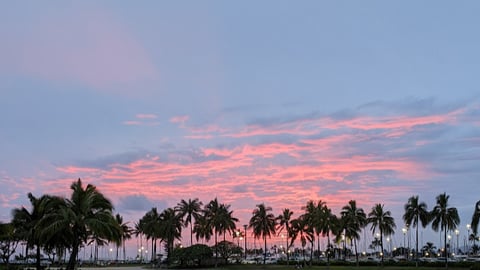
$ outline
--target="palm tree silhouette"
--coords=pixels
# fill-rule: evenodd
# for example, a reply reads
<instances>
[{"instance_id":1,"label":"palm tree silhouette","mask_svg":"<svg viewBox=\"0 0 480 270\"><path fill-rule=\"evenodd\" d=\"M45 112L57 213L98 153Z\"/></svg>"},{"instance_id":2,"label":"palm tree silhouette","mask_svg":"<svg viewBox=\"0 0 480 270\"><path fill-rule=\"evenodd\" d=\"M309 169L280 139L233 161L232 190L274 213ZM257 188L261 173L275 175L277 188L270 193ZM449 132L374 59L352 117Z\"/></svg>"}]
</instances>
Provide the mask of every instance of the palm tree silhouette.
<instances>
[{"instance_id":1,"label":"palm tree silhouette","mask_svg":"<svg viewBox=\"0 0 480 270\"><path fill-rule=\"evenodd\" d=\"M416 230L416 242L415 257L416 267L418 267L418 232L419 222L424 229L428 224L430 220L430 214L427 208L427 204L424 202L419 202L419 196L413 196L408 199L408 202L404 206L405 214L404 212L403 218L404 222L413 226Z\"/></svg>"},{"instance_id":2,"label":"palm tree silhouette","mask_svg":"<svg viewBox=\"0 0 480 270\"><path fill-rule=\"evenodd\" d=\"M448 261L447 238L447 231L456 229L460 221L457 209L453 207L449 207L448 202L449 196L444 193L436 196L436 205L433 209L431 213L432 221L432 229L438 232L439 228L444 231L444 236L445 258L445 265L448 269Z\"/></svg>"},{"instance_id":3,"label":"palm tree silhouette","mask_svg":"<svg viewBox=\"0 0 480 270\"><path fill-rule=\"evenodd\" d=\"M183 221L185 227L189 226L190 224L190 245L193 245L193 226L194 222L193 222L192 218L196 220L199 218L202 205L202 202L197 198L193 199L188 199L188 201L186 201L182 199L180 203L177 205L176 209Z\"/></svg>"},{"instance_id":4,"label":"palm tree silhouette","mask_svg":"<svg viewBox=\"0 0 480 270\"><path fill-rule=\"evenodd\" d=\"M360 239L360 233L362 229L366 224L366 214L362 208L357 208L356 201L351 199L348 204L342 208L341 215L341 219L343 219L345 226L345 236L350 239L353 239L355 250L356 262L357 268L359 265L359 261L357 247L357 240Z\"/></svg>"},{"instance_id":5,"label":"palm tree silhouette","mask_svg":"<svg viewBox=\"0 0 480 270\"><path fill-rule=\"evenodd\" d=\"M277 228L279 234L284 228L286 232L286 248L287 262L287 266L289 263L289 251L290 247L289 238L291 234L291 220L293 213L290 209L286 208L285 208L280 215L276 218L278 227Z\"/></svg>"},{"instance_id":6,"label":"palm tree silhouette","mask_svg":"<svg viewBox=\"0 0 480 270\"><path fill-rule=\"evenodd\" d=\"M384 211L384 205L380 204L376 204L371 210L372 211L368 214L367 223L371 225L372 234L375 234L376 230L378 229L380 236L380 241L381 253L385 252L384 251L383 244L383 237L384 235L388 236L393 234L396 227L395 223L390 211ZM381 255L381 261L383 266L384 257L385 256Z\"/></svg>"},{"instance_id":7,"label":"palm tree silhouette","mask_svg":"<svg viewBox=\"0 0 480 270\"><path fill-rule=\"evenodd\" d=\"M253 234L255 238L263 238L264 242L264 264L266 263L267 247L267 237L270 238L272 234L275 234L276 221L275 217L271 212L273 208L265 206L266 205L262 203L257 205L252 214L253 214L249 222L249 228L253 228Z\"/></svg>"}]
</instances>

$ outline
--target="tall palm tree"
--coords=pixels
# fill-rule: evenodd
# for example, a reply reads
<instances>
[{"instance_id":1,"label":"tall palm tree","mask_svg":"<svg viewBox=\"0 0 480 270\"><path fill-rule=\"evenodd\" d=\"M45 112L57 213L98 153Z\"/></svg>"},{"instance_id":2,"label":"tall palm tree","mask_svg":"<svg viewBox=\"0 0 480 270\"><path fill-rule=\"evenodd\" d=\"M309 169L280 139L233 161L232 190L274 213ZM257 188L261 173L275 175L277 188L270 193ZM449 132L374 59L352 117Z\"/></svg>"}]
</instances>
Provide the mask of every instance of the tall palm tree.
<instances>
[{"instance_id":1,"label":"tall palm tree","mask_svg":"<svg viewBox=\"0 0 480 270\"><path fill-rule=\"evenodd\" d=\"M418 253L419 249L418 242L418 232L419 222L424 229L428 224L430 220L430 214L427 208L427 204L424 202L419 202L419 196L413 196L408 199L408 202L404 206L405 212L403 216L404 223L411 225L416 228L416 244L415 255L416 267L418 267Z\"/></svg>"},{"instance_id":2,"label":"tall palm tree","mask_svg":"<svg viewBox=\"0 0 480 270\"><path fill-rule=\"evenodd\" d=\"M381 252L384 253L383 242L383 236L386 236L394 234L394 230L396 227L395 223L390 211L384 211L384 205L380 204L376 204L371 210L372 211L368 214L367 223L371 225L372 234L375 234L377 229L378 229L380 236L380 240ZM381 261L383 266L384 257L385 256L381 256Z\"/></svg>"},{"instance_id":3,"label":"tall palm tree","mask_svg":"<svg viewBox=\"0 0 480 270\"><path fill-rule=\"evenodd\" d=\"M232 216L233 211L229 210L230 205L220 204L216 198L206 205L203 211L207 229L205 231L213 231L215 242L215 266L217 266L218 260L218 234L223 234L225 240L225 234L230 231L235 231L235 222L239 220Z\"/></svg>"},{"instance_id":4,"label":"tall palm tree","mask_svg":"<svg viewBox=\"0 0 480 270\"><path fill-rule=\"evenodd\" d=\"M292 228L291 227L292 235L290 245L292 245L295 240L299 239L302 247L302 255L304 259L304 264L305 262L305 247L308 240L308 242L312 242L314 238L314 231L312 226L310 226L308 216L306 215L301 215L299 218L292 220L291 224Z\"/></svg>"},{"instance_id":5,"label":"tall palm tree","mask_svg":"<svg viewBox=\"0 0 480 270\"><path fill-rule=\"evenodd\" d=\"M220 223L220 228L219 233L223 234L223 240L225 243L226 239L226 234L228 231L231 235L235 233L236 229L236 222L238 222L237 218L233 217L233 211L230 210L230 205L222 204L221 203L219 211Z\"/></svg>"},{"instance_id":6,"label":"tall palm tree","mask_svg":"<svg viewBox=\"0 0 480 270\"><path fill-rule=\"evenodd\" d=\"M478 226L480 219L480 201L477 201L475 205L474 211L472 216L471 225L472 230L474 235L477 235L478 231Z\"/></svg>"},{"instance_id":7,"label":"tall palm tree","mask_svg":"<svg viewBox=\"0 0 480 270\"><path fill-rule=\"evenodd\" d=\"M80 246L88 241L89 237L94 236L107 241L117 241L120 237L120 229L112 213L113 207L112 203L93 185L89 184L84 188L82 181L79 179L71 185L72 193L70 199L65 199L65 205L56 211L44 217L43 222L43 233L47 238L52 237L60 231L64 233L68 232L71 239L71 252L68 264L66 270L75 270L76 260Z\"/></svg>"},{"instance_id":8,"label":"tall palm tree","mask_svg":"<svg viewBox=\"0 0 480 270\"><path fill-rule=\"evenodd\" d=\"M118 262L118 251L120 246L122 246L123 250L123 261L127 260L126 259L126 246L125 244L126 240L131 239L132 231L132 229L128 226L128 222L124 223L123 221L123 217L119 214L117 213L115 216L115 220L120 228L120 237L116 243L117 248L116 255L116 259Z\"/></svg>"},{"instance_id":9,"label":"tall palm tree","mask_svg":"<svg viewBox=\"0 0 480 270\"><path fill-rule=\"evenodd\" d=\"M315 233L313 237L311 242L315 242L315 234L317 239L317 250L320 257L320 235L322 232L322 228L325 222L325 211L326 202L320 200L317 202L309 200L306 205L301 208L304 210L308 224L311 226ZM311 256L313 251L313 247L312 245ZM312 257L310 261L312 261Z\"/></svg>"},{"instance_id":10,"label":"tall palm tree","mask_svg":"<svg viewBox=\"0 0 480 270\"><path fill-rule=\"evenodd\" d=\"M12 213L13 218L12 223L18 231L21 238L27 242L27 250L30 248L36 247L36 268L41 270L40 260L42 244L43 245L47 244L47 240L43 240L41 221L49 214L56 211L56 209L60 204L64 202L62 198L48 195L43 195L38 198L32 195L32 193L27 193L31 204L31 212L24 207L18 208L13 210Z\"/></svg>"},{"instance_id":11,"label":"tall palm tree","mask_svg":"<svg viewBox=\"0 0 480 270\"><path fill-rule=\"evenodd\" d=\"M453 207L449 207L448 200L450 196L445 193L436 196L436 204L431 213L432 223L432 230L437 231L440 229L444 231L445 262L446 268L448 268L448 262L447 239L447 231L456 229L460 221L457 209Z\"/></svg>"},{"instance_id":12,"label":"tall palm tree","mask_svg":"<svg viewBox=\"0 0 480 270\"><path fill-rule=\"evenodd\" d=\"M195 234L198 243L199 239L203 239L208 242L211 238L213 234L212 227L209 226L209 223L207 219L204 215L200 215L195 221L193 231Z\"/></svg>"},{"instance_id":13,"label":"tall palm tree","mask_svg":"<svg viewBox=\"0 0 480 270\"><path fill-rule=\"evenodd\" d=\"M140 223L142 226L142 233L146 236L147 242L147 246L148 244L148 240L152 239L151 240L151 258L152 262L155 258L157 238L158 240L160 232L159 234L160 215L158 212L156 207L154 207L149 211L141 218Z\"/></svg>"},{"instance_id":14,"label":"tall palm tree","mask_svg":"<svg viewBox=\"0 0 480 270\"><path fill-rule=\"evenodd\" d=\"M355 200L350 200L348 204L342 208L341 215L341 220L342 218L345 225L345 236L350 239L352 239L354 243L356 260L357 268L359 265L359 261L357 247L357 240L360 239L360 233L362 229L366 224L366 215L363 209L357 207Z\"/></svg>"},{"instance_id":15,"label":"tall palm tree","mask_svg":"<svg viewBox=\"0 0 480 270\"><path fill-rule=\"evenodd\" d=\"M278 225L277 229L279 233L284 229L285 229L286 233L286 244L287 266L289 263L289 251L290 247L289 238L291 234L291 220L293 213L290 209L286 208L285 208L280 215L276 218L277 220L277 225Z\"/></svg>"},{"instance_id":16,"label":"tall palm tree","mask_svg":"<svg viewBox=\"0 0 480 270\"><path fill-rule=\"evenodd\" d=\"M262 203L257 205L252 214L253 214L249 222L249 228L253 228L253 234L255 238L263 238L264 242L264 264L266 263L267 245L267 237L270 238L272 234L275 234L276 220L274 214L272 214L272 208L266 206Z\"/></svg>"},{"instance_id":17,"label":"tall palm tree","mask_svg":"<svg viewBox=\"0 0 480 270\"><path fill-rule=\"evenodd\" d=\"M194 222L193 222L192 218L196 220L199 218L201 210L202 204L202 202L197 198L193 199L188 199L188 201L186 201L182 199L180 203L177 205L176 209L183 221L185 227L189 225L190 223L190 239L191 237L190 245L193 245L193 226Z\"/></svg>"},{"instance_id":18,"label":"tall palm tree","mask_svg":"<svg viewBox=\"0 0 480 270\"><path fill-rule=\"evenodd\" d=\"M165 241L167 252L167 260L170 262L171 255L174 248L174 244L175 240L179 240L181 237L182 228L183 226L181 218L176 212L173 208L166 208L160 215L160 219L159 230L161 239Z\"/></svg>"},{"instance_id":19,"label":"tall palm tree","mask_svg":"<svg viewBox=\"0 0 480 270\"><path fill-rule=\"evenodd\" d=\"M321 232L323 236L327 235L327 266L329 269L330 263L330 248L331 250L330 233L334 231L333 230L337 221L337 217L333 214L331 209L325 204L322 208L322 212L323 218L321 224Z\"/></svg>"}]
</instances>

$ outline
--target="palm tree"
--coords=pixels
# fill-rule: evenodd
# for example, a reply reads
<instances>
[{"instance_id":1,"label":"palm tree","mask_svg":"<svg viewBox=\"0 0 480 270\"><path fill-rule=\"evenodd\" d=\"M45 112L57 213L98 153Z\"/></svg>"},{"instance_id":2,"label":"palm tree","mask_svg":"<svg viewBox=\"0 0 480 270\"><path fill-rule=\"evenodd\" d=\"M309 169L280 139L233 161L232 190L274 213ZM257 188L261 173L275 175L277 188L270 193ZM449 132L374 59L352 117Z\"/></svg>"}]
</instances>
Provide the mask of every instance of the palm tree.
<instances>
[{"instance_id":1,"label":"palm tree","mask_svg":"<svg viewBox=\"0 0 480 270\"><path fill-rule=\"evenodd\" d=\"M406 224L410 224L406 226L411 225L416 228L416 244L415 255L416 267L418 267L418 227L420 222L423 228L424 228L428 225L430 217L429 211L427 209L427 204L424 202L419 202L419 196L413 196L408 199L408 202L404 206L405 214L404 212L403 219Z\"/></svg>"},{"instance_id":2,"label":"palm tree","mask_svg":"<svg viewBox=\"0 0 480 270\"><path fill-rule=\"evenodd\" d=\"M139 223L142 225L142 233L146 236L147 242L147 246L148 244L148 240L152 239L151 240L151 247L152 253L151 258L152 262L155 258L156 250L156 246L157 240L160 236L159 235L160 215L158 212L156 207L154 207L144 215L141 219Z\"/></svg>"},{"instance_id":3,"label":"palm tree","mask_svg":"<svg viewBox=\"0 0 480 270\"><path fill-rule=\"evenodd\" d=\"M249 228L253 228L253 234L256 239L262 237L264 241L264 264L266 263L267 243L267 237L270 238L272 234L275 234L276 220L274 214L271 213L272 209L273 208L265 206L266 205L262 203L257 205L252 214L253 214L249 222Z\"/></svg>"},{"instance_id":4,"label":"palm tree","mask_svg":"<svg viewBox=\"0 0 480 270\"><path fill-rule=\"evenodd\" d=\"M277 229L279 233L284 229L286 230L286 240L287 246L286 244L287 266L289 263L289 252L288 252L290 248L289 238L291 234L291 218L293 214L293 212L289 210L291 209L285 208L280 215L276 218L278 223L277 222L278 226Z\"/></svg>"},{"instance_id":5,"label":"palm tree","mask_svg":"<svg viewBox=\"0 0 480 270\"><path fill-rule=\"evenodd\" d=\"M31 212L24 207L18 208L13 210L12 213L13 218L12 223L17 229L22 240L25 240L27 244L27 250L30 248L36 247L36 268L41 269L40 261L41 251L41 247L47 243L47 241L42 241L43 239L41 222L44 217L52 212L55 212L55 208L61 203L63 203L63 199L58 197L48 195L44 195L38 198L32 195L32 193L27 193L31 204Z\"/></svg>"},{"instance_id":6,"label":"palm tree","mask_svg":"<svg viewBox=\"0 0 480 270\"><path fill-rule=\"evenodd\" d=\"M367 223L371 225L372 234L375 234L377 229L379 230L381 251L382 253L384 252L383 243L383 235L387 236L393 234L396 227L395 223L390 211L384 211L384 205L380 204L376 204L371 210L372 211L368 214ZM382 266L384 260L384 256L381 257Z\"/></svg>"},{"instance_id":7,"label":"palm tree","mask_svg":"<svg viewBox=\"0 0 480 270\"><path fill-rule=\"evenodd\" d=\"M313 227L309 225L308 215L301 215L299 218L292 220L291 224L292 228L291 227L292 235L290 245L292 245L294 241L298 239L299 238L302 248L302 255L304 259L304 264L305 262L305 247L308 240L308 242L312 242L314 237L314 232Z\"/></svg>"},{"instance_id":8,"label":"palm tree","mask_svg":"<svg viewBox=\"0 0 480 270\"><path fill-rule=\"evenodd\" d=\"M123 259L125 262L126 258L126 246L125 244L126 240L130 239L132 234L132 229L128 226L128 222L124 223L123 221L123 217L119 214L117 213L115 216L115 220L120 228L120 237L116 243L117 248L116 255L116 259L118 262L118 251L120 246L124 247L123 248Z\"/></svg>"},{"instance_id":9,"label":"palm tree","mask_svg":"<svg viewBox=\"0 0 480 270\"><path fill-rule=\"evenodd\" d=\"M167 252L167 259L169 262L174 248L174 241L181 239L181 233L183 225L181 218L176 212L173 208L166 208L160 215L160 219L159 230L161 239L165 241Z\"/></svg>"},{"instance_id":10,"label":"palm tree","mask_svg":"<svg viewBox=\"0 0 480 270\"><path fill-rule=\"evenodd\" d=\"M327 266L329 269L330 263L330 251L331 247L330 236L330 232L332 232L335 224L337 223L337 218L332 212L330 208L325 204L322 208L322 214L323 216L322 221L320 225L321 232L323 236L327 235Z\"/></svg>"},{"instance_id":11,"label":"palm tree","mask_svg":"<svg viewBox=\"0 0 480 270\"><path fill-rule=\"evenodd\" d=\"M192 217L196 220L199 218L202 204L202 202L197 198L193 199L188 199L188 201L186 201L182 199L180 203L177 205L176 209L183 221L185 227L189 225L190 223L190 239L191 237L190 245L193 245L193 226L194 222L192 221Z\"/></svg>"},{"instance_id":12,"label":"palm tree","mask_svg":"<svg viewBox=\"0 0 480 270\"><path fill-rule=\"evenodd\" d=\"M195 234L198 243L199 239L203 239L208 242L213 234L212 228L209 225L209 223L207 219L204 215L200 215L195 221L193 231Z\"/></svg>"},{"instance_id":13,"label":"palm tree","mask_svg":"<svg viewBox=\"0 0 480 270\"><path fill-rule=\"evenodd\" d=\"M455 230L460 222L460 220L457 209L453 207L449 207L448 202L449 196L444 193L436 196L436 205L433 209L431 213L432 223L432 229L438 232L439 228L444 231L445 262L446 268L448 268L448 262L447 239L447 230Z\"/></svg>"},{"instance_id":14,"label":"palm tree","mask_svg":"<svg viewBox=\"0 0 480 270\"><path fill-rule=\"evenodd\" d=\"M478 231L478 226L480 219L480 201L477 201L475 205L475 208L472 216L471 225L472 230L474 235L477 235Z\"/></svg>"},{"instance_id":15,"label":"palm tree","mask_svg":"<svg viewBox=\"0 0 480 270\"><path fill-rule=\"evenodd\" d=\"M306 219L308 220L308 224L312 227L317 237L317 249L320 257L320 235L322 232L322 226L325 222L325 213L324 209L326 205L325 201L319 200L316 204L313 200L309 200L306 205L301 208L305 211ZM310 261L312 261L313 246L312 245L311 256ZM316 236L312 236L312 244L314 241Z\"/></svg>"},{"instance_id":16,"label":"palm tree","mask_svg":"<svg viewBox=\"0 0 480 270\"><path fill-rule=\"evenodd\" d=\"M218 258L218 237L217 239L218 234L223 234L225 240L225 235L228 231L233 232L235 229L235 222L239 221L232 216L233 211L229 211L230 205L220 204L216 198L208 203L203 210L206 223L206 227L204 232L207 234L212 231L214 232L215 244L215 266L217 266Z\"/></svg>"},{"instance_id":17,"label":"palm tree","mask_svg":"<svg viewBox=\"0 0 480 270\"><path fill-rule=\"evenodd\" d=\"M342 208L341 217L345 226L345 237L350 238L348 239L353 239L355 250L356 262L358 268L359 265L359 261L357 247L357 240L360 239L360 233L362 229L366 224L366 214L362 208L357 208L356 201L351 199L348 204Z\"/></svg>"},{"instance_id":18,"label":"palm tree","mask_svg":"<svg viewBox=\"0 0 480 270\"><path fill-rule=\"evenodd\" d=\"M225 243L226 239L226 233L229 232L230 234L234 234L236 230L236 222L238 222L237 218L233 217L233 211L229 210L230 206L231 205L221 204L220 207L219 211L220 223L220 228L219 233L223 234L223 240Z\"/></svg>"},{"instance_id":19,"label":"palm tree","mask_svg":"<svg viewBox=\"0 0 480 270\"><path fill-rule=\"evenodd\" d=\"M422 248L422 253L424 254L428 253L429 257L433 257L435 253L436 247L432 242L427 242Z\"/></svg>"},{"instance_id":20,"label":"palm tree","mask_svg":"<svg viewBox=\"0 0 480 270\"><path fill-rule=\"evenodd\" d=\"M66 270L74 270L80 245L86 242L92 236L109 241L118 241L121 233L118 225L112 213L113 207L111 202L93 185L89 184L84 188L80 179L79 179L71 185L72 193L70 199L65 199L65 205L48 215L42 219L42 225L43 233L47 239L52 237L60 232L64 233L68 232L71 242L71 252L68 264Z\"/></svg>"}]
</instances>

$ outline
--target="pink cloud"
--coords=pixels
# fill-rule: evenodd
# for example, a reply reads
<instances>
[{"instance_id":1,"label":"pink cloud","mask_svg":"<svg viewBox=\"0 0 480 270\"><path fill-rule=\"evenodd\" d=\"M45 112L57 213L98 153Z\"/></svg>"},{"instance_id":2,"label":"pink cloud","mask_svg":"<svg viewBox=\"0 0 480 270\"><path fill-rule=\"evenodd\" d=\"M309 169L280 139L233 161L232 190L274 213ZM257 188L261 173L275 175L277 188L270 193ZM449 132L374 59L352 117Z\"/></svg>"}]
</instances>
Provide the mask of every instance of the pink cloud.
<instances>
[{"instance_id":1,"label":"pink cloud","mask_svg":"<svg viewBox=\"0 0 480 270\"><path fill-rule=\"evenodd\" d=\"M39 14L36 23L27 28L23 39L17 38L9 41L15 46L4 47L0 43L0 57L5 60L0 62L0 70L19 73L51 81L62 83L79 83L87 85L98 90L128 94L133 93L129 87L135 83L141 83L157 80L159 75L157 69L149 59L149 55L138 41L120 21L98 7L88 9L83 6L74 5L70 10L66 9L63 15L59 13ZM2 54L11 55L4 58Z\"/></svg>"},{"instance_id":2,"label":"pink cloud","mask_svg":"<svg viewBox=\"0 0 480 270\"><path fill-rule=\"evenodd\" d=\"M136 118L141 119L156 119L157 117L157 115L153 114L138 114L137 113Z\"/></svg>"},{"instance_id":3,"label":"pink cloud","mask_svg":"<svg viewBox=\"0 0 480 270\"><path fill-rule=\"evenodd\" d=\"M189 116L187 115L182 115L180 116L175 116L171 118L170 117L170 122L173 123L178 123L183 124L189 120Z\"/></svg>"}]
</instances>

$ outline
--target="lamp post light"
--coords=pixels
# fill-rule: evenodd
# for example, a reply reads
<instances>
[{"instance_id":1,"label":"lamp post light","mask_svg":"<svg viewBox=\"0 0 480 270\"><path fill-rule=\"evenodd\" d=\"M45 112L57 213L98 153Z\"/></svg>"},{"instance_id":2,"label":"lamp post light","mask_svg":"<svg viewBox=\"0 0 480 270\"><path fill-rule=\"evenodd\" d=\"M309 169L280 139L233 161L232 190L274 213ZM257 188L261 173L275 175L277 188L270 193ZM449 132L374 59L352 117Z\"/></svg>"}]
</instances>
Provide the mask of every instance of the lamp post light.
<instances>
[{"instance_id":1,"label":"lamp post light","mask_svg":"<svg viewBox=\"0 0 480 270\"><path fill-rule=\"evenodd\" d=\"M403 249L403 253L405 254L402 254L406 257L405 255L406 238L407 228L403 227L405 228L402 228L402 232L404 237Z\"/></svg>"}]
</instances>

